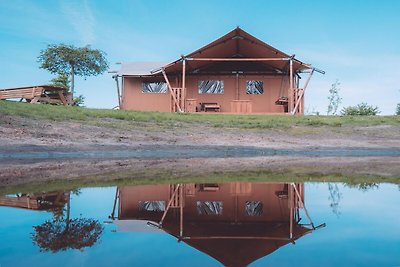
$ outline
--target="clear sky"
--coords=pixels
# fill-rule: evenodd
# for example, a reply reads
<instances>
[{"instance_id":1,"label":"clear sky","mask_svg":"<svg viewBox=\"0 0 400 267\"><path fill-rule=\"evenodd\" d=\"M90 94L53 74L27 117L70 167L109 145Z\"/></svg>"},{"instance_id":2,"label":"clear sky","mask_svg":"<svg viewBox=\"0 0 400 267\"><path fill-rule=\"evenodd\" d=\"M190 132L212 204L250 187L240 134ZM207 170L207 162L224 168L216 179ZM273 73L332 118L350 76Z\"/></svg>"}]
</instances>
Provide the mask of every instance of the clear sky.
<instances>
[{"instance_id":1,"label":"clear sky","mask_svg":"<svg viewBox=\"0 0 400 267\"><path fill-rule=\"evenodd\" d=\"M326 75L316 74L310 84L306 94L306 111L326 113L329 86L338 79L341 84L342 107L363 102L378 106L383 114L394 114L396 105L400 100L400 1L395 0L275 1L222 1L188 1L181 0L153 1L113 0L108 1L72 0L0 0L0 88L48 83L53 76L45 70L38 68L37 56L48 44L63 43L81 46L89 44L106 52L112 69L119 69L114 63L124 61L172 61L218 38L238 26L258 38L283 51L326 71ZM80 78L76 79L76 91L86 97L86 107L111 108L117 105L115 82L108 73L96 77Z\"/></svg>"}]
</instances>

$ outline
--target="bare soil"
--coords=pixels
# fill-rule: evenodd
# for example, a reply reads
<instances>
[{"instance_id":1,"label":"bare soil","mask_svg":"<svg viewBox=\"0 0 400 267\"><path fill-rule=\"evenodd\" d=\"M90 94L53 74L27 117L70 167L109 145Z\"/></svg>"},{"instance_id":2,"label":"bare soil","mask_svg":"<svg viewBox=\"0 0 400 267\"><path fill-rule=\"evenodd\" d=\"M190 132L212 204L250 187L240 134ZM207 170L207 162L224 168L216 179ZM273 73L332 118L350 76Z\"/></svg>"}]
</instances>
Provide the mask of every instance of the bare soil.
<instances>
[{"instance_id":1,"label":"bare soil","mask_svg":"<svg viewBox=\"0 0 400 267\"><path fill-rule=\"evenodd\" d=\"M229 148L239 150L248 148L263 149L313 151L317 149L333 149L340 150L363 149L400 151L400 125L321 127L308 126L274 129L219 128L203 124L190 124L180 123L172 127L153 123L129 123L111 119L102 122L100 126L96 126L96 121L87 125L77 122L58 122L10 116L1 116L0 121L0 186L4 186L59 179L74 179L87 176L127 171L148 177L155 170L181 175L207 175L215 172L252 170L327 175L331 174L400 177L400 156L386 155L377 156L369 155L364 157L335 155L331 156L283 155L254 156L250 154L242 157L216 156L203 148L207 147L214 151ZM173 147L198 151L200 156L163 157L161 151ZM110 156L114 153L137 151L148 147L154 155L162 155L153 159L148 157ZM23 157L40 152L50 156L39 158ZM53 157L52 154L61 152L65 153L60 157ZM92 157L84 157L85 153L90 153ZM96 157L96 153L103 156Z\"/></svg>"}]
</instances>

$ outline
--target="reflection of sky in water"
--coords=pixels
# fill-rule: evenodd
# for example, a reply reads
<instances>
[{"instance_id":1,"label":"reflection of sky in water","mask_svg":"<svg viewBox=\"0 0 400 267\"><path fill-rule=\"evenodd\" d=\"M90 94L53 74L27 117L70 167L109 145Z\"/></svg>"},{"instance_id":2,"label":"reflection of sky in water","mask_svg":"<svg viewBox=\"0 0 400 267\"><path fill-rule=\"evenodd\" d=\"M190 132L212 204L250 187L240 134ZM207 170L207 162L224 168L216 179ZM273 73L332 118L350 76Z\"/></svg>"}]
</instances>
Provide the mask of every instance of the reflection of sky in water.
<instances>
[{"instance_id":1,"label":"reflection of sky in water","mask_svg":"<svg viewBox=\"0 0 400 267\"><path fill-rule=\"evenodd\" d=\"M385 184L379 186L379 189L372 189L364 192L339 185L341 196L339 207L340 215L333 214L330 204L328 185L320 183L306 184L305 198L306 206L315 224L326 223L327 227L316 231L297 240L296 245L288 244L269 255L254 262L252 266L290 266L294 264L301 266L395 266L400 264L400 192L398 186ZM0 207L1 224L0 229L0 266L70 266L127 266L221 266L217 261L183 243L178 243L176 239L168 234L156 233L130 233L112 232L116 226L107 224L99 243L82 251L70 250L58 253L40 253L38 248L33 245L30 236L33 230L32 226L41 224L47 219L51 219L51 213L40 211L31 211L13 208ZM107 188L83 189L79 196L71 195L71 218L81 217L97 219L102 222L108 220L107 216L111 213L116 188ZM304 215L303 222L307 222Z\"/></svg>"},{"instance_id":2,"label":"reflection of sky in water","mask_svg":"<svg viewBox=\"0 0 400 267\"><path fill-rule=\"evenodd\" d=\"M262 266L264 262L274 265L284 266L296 263L302 263L299 265L328 266L395 266L400 264L400 216L400 206L395 203L400 203L400 192L397 186L384 184L379 186L379 190L373 189L364 192L339 185L339 189L342 196L339 206L340 212L339 217L331 211L327 184L306 184L305 200L307 208L315 222L325 222L328 226L321 230L316 231L309 235L298 240L295 246L286 246L258 262L253 266Z\"/></svg>"}]
</instances>

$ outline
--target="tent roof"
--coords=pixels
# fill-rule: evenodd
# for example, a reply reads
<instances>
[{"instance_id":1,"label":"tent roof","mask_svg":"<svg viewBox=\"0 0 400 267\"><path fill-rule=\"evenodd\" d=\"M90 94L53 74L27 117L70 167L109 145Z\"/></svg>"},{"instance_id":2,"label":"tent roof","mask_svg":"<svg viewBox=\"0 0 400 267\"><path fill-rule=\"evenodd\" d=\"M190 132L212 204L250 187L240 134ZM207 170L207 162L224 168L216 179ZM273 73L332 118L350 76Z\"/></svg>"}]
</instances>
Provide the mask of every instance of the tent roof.
<instances>
[{"instance_id":1,"label":"tent roof","mask_svg":"<svg viewBox=\"0 0 400 267\"><path fill-rule=\"evenodd\" d=\"M168 64L168 62L125 62L121 63L121 68L118 72L118 75L123 76L144 76L151 75L153 70L156 70Z\"/></svg>"},{"instance_id":2,"label":"tent roof","mask_svg":"<svg viewBox=\"0 0 400 267\"><path fill-rule=\"evenodd\" d=\"M225 225L219 225L215 223L205 223L204 225L200 224L193 225L191 224L184 225L184 235L190 238L182 240L192 247L212 257L220 262L225 266L246 266L262 257L269 255L281 247L313 231L303 226L295 225L293 229L293 238L289 239L289 223L258 223L243 224L236 226L231 224ZM179 232L177 224L171 224L164 222L163 229L167 232L177 237ZM214 236L224 236L230 238L216 239L211 237ZM247 236L258 237L260 239L254 238L242 238ZM273 239L262 239L262 237L269 237ZM199 240L194 237L201 237Z\"/></svg>"},{"instance_id":3,"label":"tent roof","mask_svg":"<svg viewBox=\"0 0 400 267\"><path fill-rule=\"evenodd\" d=\"M149 222L154 224L154 222L145 220L113 220L113 225L114 223L117 227L117 231L120 232L126 232L147 233L153 233L162 232L162 230L153 226L149 225Z\"/></svg>"},{"instance_id":4,"label":"tent roof","mask_svg":"<svg viewBox=\"0 0 400 267\"><path fill-rule=\"evenodd\" d=\"M239 58L243 59L250 58L263 58L286 59L293 57L293 67L294 71L299 71L313 68L309 65L304 63L290 55L287 54L269 45L238 27L207 45L185 56L183 56L189 60L188 65L188 71L199 71L203 68L215 64L205 61L197 61L194 59L209 58ZM245 62L247 64L259 65L258 69L265 69L270 71L279 73L287 70L289 65L287 60L280 60L278 61ZM178 59L165 67L166 71L169 72L178 71L182 69L182 59ZM228 62L217 62L227 65L231 67L237 65L243 65L244 62L239 61ZM238 70L242 68L242 66L237 66Z\"/></svg>"},{"instance_id":5,"label":"tent roof","mask_svg":"<svg viewBox=\"0 0 400 267\"><path fill-rule=\"evenodd\" d=\"M282 73L287 71L289 66L289 58L293 58L293 67L294 71L311 70L312 66L304 63L294 57L294 55L289 55L271 46L255 37L238 27L225 35L195 51L184 56L187 60L187 73L192 74L209 72L214 73L219 71L228 73L234 71L262 71L266 73ZM131 62L123 63L118 75L130 75L137 76L152 75L164 67L167 73L180 73L182 69L183 59L181 58L171 63L159 62ZM206 59L211 58L217 59L226 58L235 59L235 61L221 61L213 62L201 60L201 61L195 59ZM278 59L284 59L286 60L263 61L247 61L244 59L256 59L262 59L269 58Z\"/></svg>"},{"instance_id":6,"label":"tent roof","mask_svg":"<svg viewBox=\"0 0 400 267\"><path fill-rule=\"evenodd\" d=\"M313 231L301 225L296 224L293 229L293 238L289 240L289 224L282 222L274 222L242 223L238 225L220 222L196 222L198 223L189 222L184 225L184 236L188 238L182 240L192 247L214 258L226 266L246 266L260 258L268 255L283 246L294 241ZM138 220L114 220L119 232L129 231L138 232L150 232L165 231L179 239L179 224L174 217L164 222L162 229L156 229L147 225L147 220L142 221ZM227 238L212 238L218 236L223 236ZM263 237L268 237L271 239L263 239Z\"/></svg>"}]
</instances>

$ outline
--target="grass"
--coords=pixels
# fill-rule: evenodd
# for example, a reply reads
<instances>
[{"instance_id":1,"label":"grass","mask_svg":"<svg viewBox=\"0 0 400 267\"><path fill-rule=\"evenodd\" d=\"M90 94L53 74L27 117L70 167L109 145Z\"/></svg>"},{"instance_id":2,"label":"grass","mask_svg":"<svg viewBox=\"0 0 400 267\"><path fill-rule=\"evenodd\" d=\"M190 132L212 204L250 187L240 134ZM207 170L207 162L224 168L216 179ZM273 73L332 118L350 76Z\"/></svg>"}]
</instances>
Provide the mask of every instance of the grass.
<instances>
[{"instance_id":1,"label":"grass","mask_svg":"<svg viewBox=\"0 0 400 267\"><path fill-rule=\"evenodd\" d=\"M35 105L6 101L0 101L0 114L17 116L56 121L67 121L88 122L111 127L118 127L118 121L123 122L143 122L141 123L152 122L162 125L171 126L181 123L191 124L196 123L203 123L218 128L228 127L249 128L288 128L294 126L330 126L337 127L349 125L361 126L382 125L396 125L400 124L400 116L299 116L277 115L246 115L224 114L202 114L180 113L147 112L122 110L94 109L75 107L70 107L46 105ZM105 119L113 119L113 122L106 121L102 122Z\"/></svg>"},{"instance_id":2,"label":"grass","mask_svg":"<svg viewBox=\"0 0 400 267\"><path fill-rule=\"evenodd\" d=\"M58 180L11 186L0 186L0 195L28 192L39 192L62 191L60 190L70 191L81 188L117 186L136 185L168 184L179 183L213 183L236 182L338 182L356 186L366 184L391 183L400 185L400 177L368 176L351 176L339 174L322 175L320 174L307 174L287 172L275 172L254 170L252 171L230 172L215 172L211 175L197 176L177 176L171 173L164 172L152 175L150 179L148 175L141 177L129 172L123 173L119 172L114 174L100 175L79 178L71 180Z\"/></svg>"}]
</instances>

